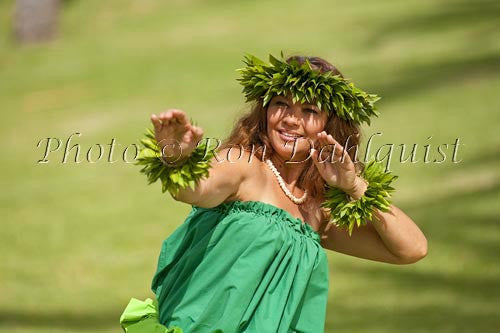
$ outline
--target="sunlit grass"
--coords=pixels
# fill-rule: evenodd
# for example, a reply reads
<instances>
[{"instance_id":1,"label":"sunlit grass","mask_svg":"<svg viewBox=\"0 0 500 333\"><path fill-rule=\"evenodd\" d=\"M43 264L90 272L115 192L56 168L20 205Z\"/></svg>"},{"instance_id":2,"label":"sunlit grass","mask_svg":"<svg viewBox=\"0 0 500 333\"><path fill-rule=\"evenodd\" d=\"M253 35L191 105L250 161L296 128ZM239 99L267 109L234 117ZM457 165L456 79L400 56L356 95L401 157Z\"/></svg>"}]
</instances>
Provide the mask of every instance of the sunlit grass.
<instances>
[{"instance_id":1,"label":"sunlit grass","mask_svg":"<svg viewBox=\"0 0 500 333\"><path fill-rule=\"evenodd\" d=\"M461 140L459 162L423 163L422 150L417 164L399 164L395 155L392 166L399 177L394 201L420 225L429 240L429 255L414 266L393 266L330 253L330 298L325 332L494 332L499 325L500 275L496 257L500 250L500 162L499 111L500 31L494 29L499 6L494 1L480 1L473 6L461 1L409 1L399 4L389 1L372 2L307 1L242 2L228 1L126 1L68 0L64 2L59 39L47 44L21 47L11 42L9 22L13 0L0 2L0 138L3 142L0 253L0 332L119 332L118 318L130 297L147 297L161 243L184 219L190 208L162 194L158 184L148 186L136 167L121 160L122 149L140 138L151 114L170 107L185 109L212 137L224 137L238 113L245 109L235 73L246 51L265 59L268 53L303 53L320 55L333 62L362 88L381 95L380 116L364 134L383 132L382 138L374 140L375 149L383 143L433 145ZM106 155L99 163L62 163L65 140L74 132L83 133L72 141L81 145L81 160L94 143L108 144L113 137L121 145L115 150L116 163L105 163ZM46 165L35 162L43 157L43 147L36 148L37 142L46 137L60 138L62 146Z\"/></svg>"}]
</instances>

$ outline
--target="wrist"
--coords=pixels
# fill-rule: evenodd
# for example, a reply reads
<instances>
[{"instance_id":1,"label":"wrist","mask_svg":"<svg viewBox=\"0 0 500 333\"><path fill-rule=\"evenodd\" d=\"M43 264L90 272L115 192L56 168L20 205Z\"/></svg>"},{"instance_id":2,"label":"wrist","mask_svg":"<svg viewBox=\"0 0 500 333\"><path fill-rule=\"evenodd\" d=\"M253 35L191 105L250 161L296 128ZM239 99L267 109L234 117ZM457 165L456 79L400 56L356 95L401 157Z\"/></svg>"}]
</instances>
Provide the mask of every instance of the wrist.
<instances>
[{"instance_id":1,"label":"wrist","mask_svg":"<svg viewBox=\"0 0 500 333\"><path fill-rule=\"evenodd\" d=\"M354 181L354 185L351 190L345 191L348 196L353 200L357 200L361 198L364 194L366 191L368 187L368 183L365 179L358 176L357 176Z\"/></svg>"},{"instance_id":2,"label":"wrist","mask_svg":"<svg viewBox=\"0 0 500 333\"><path fill-rule=\"evenodd\" d=\"M146 137L140 140L142 147L140 147L139 153L135 164L142 166L140 172L146 174L149 185L160 179L163 193L167 191L175 196L180 190L188 188L194 189L200 180L209 176L210 160L214 156L214 152L207 150L205 145L200 145L188 154L179 154L178 158L170 159L166 156L165 152L157 143L153 130L147 128Z\"/></svg>"},{"instance_id":3,"label":"wrist","mask_svg":"<svg viewBox=\"0 0 500 333\"><path fill-rule=\"evenodd\" d=\"M163 163L167 166L171 167L175 167L183 165L186 161L190 159L194 152L197 148L193 149L195 150L189 149L189 151L186 149L183 150L182 148L174 150L170 150L166 151L164 147L161 151L160 158Z\"/></svg>"},{"instance_id":4,"label":"wrist","mask_svg":"<svg viewBox=\"0 0 500 333\"><path fill-rule=\"evenodd\" d=\"M394 189L391 185L392 181L398 177L387 171L384 171L382 166L374 161L370 161L365 167L360 177L353 184L353 193L354 197L350 198L348 193L340 188L332 187L327 188L325 192L325 200L321 206L330 209L330 216L331 222L340 227L347 227L350 237L355 225L360 226L374 221L374 215L377 210L385 212L391 210L389 198ZM357 200L352 199L357 198Z\"/></svg>"},{"instance_id":5,"label":"wrist","mask_svg":"<svg viewBox=\"0 0 500 333\"><path fill-rule=\"evenodd\" d=\"M170 157L161 156L160 158L163 164L170 167L177 167L182 165L188 160L190 156L182 156L174 158Z\"/></svg>"}]
</instances>

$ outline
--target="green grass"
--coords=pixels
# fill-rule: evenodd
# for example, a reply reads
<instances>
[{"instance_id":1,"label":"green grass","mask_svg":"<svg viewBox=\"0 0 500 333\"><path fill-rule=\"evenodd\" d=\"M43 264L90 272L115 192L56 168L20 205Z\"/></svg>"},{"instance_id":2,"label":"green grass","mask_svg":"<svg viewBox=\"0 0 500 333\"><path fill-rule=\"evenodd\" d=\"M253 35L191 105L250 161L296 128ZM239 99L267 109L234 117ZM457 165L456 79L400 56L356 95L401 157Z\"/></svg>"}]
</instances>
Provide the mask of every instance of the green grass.
<instances>
[{"instance_id":1,"label":"green grass","mask_svg":"<svg viewBox=\"0 0 500 333\"><path fill-rule=\"evenodd\" d=\"M245 51L263 58L269 53L302 53L320 55L333 62L360 87L383 96L380 105L381 116L363 134L382 132L383 136L374 140L375 149L383 143L433 145L454 142L458 136L463 144L459 150L460 163L423 163L423 150L419 150L420 163L399 164L394 158L392 167L399 176L395 202L417 222L429 240L429 255L416 265L396 266L330 253L330 293L326 332L495 332L500 325L500 270L498 263L500 243L500 138L497 127L500 122L500 32L496 21L500 8L496 1L407 1L403 4L392 1L256 1L175 1L73 0L64 2L59 39L47 44L21 47L12 42L10 24L13 0L0 2L0 137L3 149L0 203L2 226L0 237L0 332L119 332L118 318L130 297L150 297L149 287L162 241L182 222L190 208L162 194L158 184L148 187L136 167L119 160L123 147L138 140L149 123L149 114L173 107L185 109L205 130L207 136L224 137L236 117L246 107L235 77ZM37 164L44 151L35 144L48 136L64 140L75 131L83 134L72 141L80 144L84 155L93 143L108 144L113 137L123 146L116 147L116 163L62 163L62 149L50 156L50 164Z\"/></svg>"}]
</instances>

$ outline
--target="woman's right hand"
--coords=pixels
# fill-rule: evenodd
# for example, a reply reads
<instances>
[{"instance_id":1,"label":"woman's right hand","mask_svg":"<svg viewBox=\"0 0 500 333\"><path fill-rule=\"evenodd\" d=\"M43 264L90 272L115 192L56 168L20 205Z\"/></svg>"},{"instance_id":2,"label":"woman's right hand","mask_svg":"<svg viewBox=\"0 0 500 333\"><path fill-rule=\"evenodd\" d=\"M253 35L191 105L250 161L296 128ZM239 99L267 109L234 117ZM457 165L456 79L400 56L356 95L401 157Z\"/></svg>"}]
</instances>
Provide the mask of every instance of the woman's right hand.
<instances>
[{"instance_id":1,"label":"woman's right hand","mask_svg":"<svg viewBox=\"0 0 500 333\"><path fill-rule=\"evenodd\" d=\"M189 121L185 112L181 110L173 109L169 109L169 110L162 112L158 115L154 114L151 115L151 120L154 126L155 136L159 146L163 153L164 160L170 163L179 162L189 157L192 152L196 147L203 135L203 131L201 127L193 126Z\"/></svg>"}]
</instances>

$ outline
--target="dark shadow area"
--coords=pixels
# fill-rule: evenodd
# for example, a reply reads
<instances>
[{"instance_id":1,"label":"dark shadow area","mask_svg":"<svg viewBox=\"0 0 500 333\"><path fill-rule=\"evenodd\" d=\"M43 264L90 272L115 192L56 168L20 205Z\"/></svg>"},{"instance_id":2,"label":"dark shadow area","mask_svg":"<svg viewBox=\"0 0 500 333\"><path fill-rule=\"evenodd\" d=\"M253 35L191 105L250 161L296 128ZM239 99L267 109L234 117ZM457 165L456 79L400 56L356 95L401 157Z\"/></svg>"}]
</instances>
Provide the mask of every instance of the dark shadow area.
<instances>
[{"instance_id":1,"label":"dark shadow area","mask_svg":"<svg viewBox=\"0 0 500 333\"><path fill-rule=\"evenodd\" d=\"M474 207L495 198L500 198L500 183L492 183L491 185L480 190L450 192L448 196L434 200L432 198L404 207L407 212L419 225L427 236L429 243L437 242L451 249L458 245L466 249L480 260L496 262L500 252L500 241L493 241L488 237L477 239L481 233L486 236L497 235L500 239L500 215L493 211L497 208L493 206L491 211L478 212Z\"/></svg>"},{"instance_id":2,"label":"dark shadow area","mask_svg":"<svg viewBox=\"0 0 500 333\"><path fill-rule=\"evenodd\" d=\"M424 332L445 332L450 333L455 332L466 333L471 332L494 333L498 332L498 320L489 313L485 313L480 311L468 310L461 306L452 306L437 304L433 306L416 306L410 309L398 308L391 308L389 311L387 308L375 306L366 306L346 307L341 304L334 303L335 313L332 323L327 326L331 329L327 332L384 332L388 333L411 332L419 333Z\"/></svg>"},{"instance_id":3,"label":"dark shadow area","mask_svg":"<svg viewBox=\"0 0 500 333\"><path fill-rule=\"evenodd\" d=\"M385 289L380 288L370 294L370 296L383 295L385 301L378 303L372 299L363 302L364 295L360 293L346 296L350 299L356 299L355 305L345 306L345 300L334 295L329 301L330 308L334 310L329 326L334 332L371 332L373 327L379 332L496 332L495 328L500 327L500 319L498 307L500 300L500 290L499 277L492 274L487 276L480 276L472 269L478 265L494 265L497 261L500 246L500 242L469 241L455 238L447 240L428 231L429 253L425 260L433 260L433 244L440 243L448 247L452 254L458 245L464 250L482 260L478 263L471 262L470 256L465 263L463 257L450 255L449 260L456 261L455 268L464 263L464 269L458 271L450 272L445 269L441 271L422 271L410 266L378 265L356 266L356 275L369 277L374 286L383 285ZM480 229L482 221L468 221ZM415 297L415 305L410 301ZM402 303L398 302L397 298L401 298ZM448 228L453 223L447 223Z\"/></svg>"},{"instance_id":4,"label":"dark shadow area","mask_svg":"<svg viewBox=\"0 0 500 333\"><path fill-rule=\"evenodd\" d=\"M448 166L451 173L456 167L459 167L460 171L468 170L472 170L480 166L490 165L491 167L496 169L500 175L500 146L492 146L491 142L486 141L484 142L479 142L475 143L479 146L480 145L490 146L489 148L481 147L481 150L475 150L468 153L474 155L464 158L458 164ZM475 148L472 145L471 148Z\"/></svg>"},{"instance_id":5,"label":"dark shadow area","mask_svg":"<svg viewBox=\"0 0 500 333\"><path fill-rule=\"evenodd\" d=\"M412 204L406 204L404 208L410 211L415 211L416 214L425 214L424 211L432 211L443 212L438 215L445 214L448 208L454 206L458 207L463 204L468 203L472 200L480 201L484 197L492 197L500 193L500 183L492 183L492 184L478 192L476 189L459 191L450 191L446 197L440 197L438 201L434 198L428 198L425 200L419 201Z\"/></svg>"},{"instance_id":6,"label":"dark shadow area","mask_svg":"<svg viewBox=\"0 0 500 333\"><path fill-rule=\"evenodd\" d=\"M182 270L188 261L191 267L199 265L209 248L212 234L215 230L214 226L218 223L218 219L214 218L209 222L197 218L188 221L187 218L181 226L185 230L183 239L178 240L182 245L175 251L170 252L165 248L166 242L162 246L163 250L160 255L161 269L153 281L153 289L161 287L159 299L168 300L167 308L162 308L160 303L159 312L162 322L168 322L170 316L182 300L185 293L189 288L189 284L194 270ZM18 327L23 326L30 327L67 329L71 331L116 327L116 332L121 331L119 319L125 308L126 304L121 308L114 311L107 309L103 310L97 303L95 312L87 313L75 313L62 311L55 313L47 313L39 312L0 310L0 328ZM199 207L197 211L193 210L189 213L188 219L211 211ZM137 294L130 296L137 298ZM138 299L144 299L152 295L148 296ZM173 297L165 296L166 295L173 295ZM169 275L169 271L174 271Z\"/></svg>"},{"instance_id":7,"label":"dark shadow area","mask_svg":"<svg viewBox=\"0 0 500 333\"><path fill-rule=\"evenodd\" d=\"M329 301L329 308L333 310L326 326L333 332L497 332L500 325L500 276L498 268L500 249L500 215L497 207L500 196L500 182L493 181L487 186L482 186L480 190L472 188L447 192L445 196L437 198L431 196L402 208L413 219L426 235L428 242L428 256L414 265L355 265L355 269L348 265L344 268L347 273L369 278L377 288L369 296L374 297L381 296L382 300L378 302L372 298L363 303L364 293L354 293L341 299L334 293ZM489 165L495 166L500 159L495 148L481 153L464 163L464 167L472 173L480 166ZM447 267L440 267L443 263L448 261ZM340 269L331 274L341 274Z\"/></svg>"},{"instance_id":8,"label":"dark shadow area","mask_svg":"<svg viewBox=\"0 0 500 333\"><path fill-rule=\"evenodd\" d=\"M420 91L427 91L444 86L466 80L472 77L489 78L500 74L500 52L490 49L489 44L494 40L500 38L500 2L491 0L467 1L461 0L457 1L451 0L441 2L436 8L423 12L408 11L406 15L396 16L391 20L372 24L374 28L367 38L365 43L372 49L383 47L383 43L402 40L416 36L424 39L426 35L443 36L441 43L445 44L449 42L446 30L471 31L466 35L467 40L460 41L461 48L452 54L454 56L440 57L434 62L425 63L416 59L391 73L391 81L378 77L374 82L368 82L367 88L372 86L377 94L383 97L381 105L386 101L402 98ZM432 51L432 46L424 46Z\"/></svg>"},{"instance_id":9,"label":"dark shadow area","mask_svg":"<svg viewBox=\"0 0 500 333\"><path fill-rule=\"evenodd\" d=\"M485 40L492 36L487 33L500 28L499 20L500 14L500 2L495 0L489 0L467 1L462 0L458 1L441 1L441 6L431 12L423 13L408 12L408 16L400 17L381 25L380 29L375 29L372 35L366 40L373 48L385 40L396 36L409 35L413 36L425 33L433 32L452 27L458 27L472 29L479 25L488 26L477 37L481 40Z\"/></svg>"},{"instance_id":10,"label":"dark shadow area","mask_svg":"<svg viewBox=\"0 0 500 333\"><path fill-rule=\"evenodd\" d=\"M487 277L467 276L466 274L458 275L448 275L410 270L403 266L399 267L392 267L386 265L378 267L371 267L365 266L361 269L362 273L376 280L381 280L390 281L391 285L398 291L404 294L406 290L416 290L420 289L426 292L431 292L460 293L459 297L463 299L488 302L492 302L495 296L499 297L500 291L500 286L497 279L492 277Z\"/></svg>"},{"instance_id":11,"label":"dark shadow area","mask_svg":"<svg viewBox=\"0 0 500 333\"><path fill-rule=\"evenodd\" d=\"M66 6L64 7L69 6L71 6L78 2L78 1L82 1L80 0L61 0L61 5Z\"/></svg>"},{"instance_id":12,"label":"dark shadow area","mask_svg":"<svg viewBox=\"0 0 500 333\"><path fill-rule=\"evenodd\" d=\"M21 312L17 311L0 310L0 328L7 328L11 326L20 327L20 326L44 328L53 328L73 330L83 330L104 328L108 328L112 326L116 326L118 332L120 329L119 318L124 309L118 309L115 311L108 309L97 308L95 312L89 313L75 313L63 312L51 313L33 312L25 311Z\"/></svg>"},{"instance_id":13,"label":"dark shadow area","mask_svg":"<svg viewBox=\"0 0 500 333\"><path fill-rule=\"evenodd\" d=\"M371 83L370 86L376 86L377 94L384 97L385 100L395 100L398 98L402 98L420 91L427 91L444 86L466 80L472 77L481 77L485 79L489 77L497 76L500 72L500 54L486 54L470 58L443 59L439 62L424 65L420 64L416 65L410 65L391 76L396 80L383 82L377 84Z\"/></svg>"},{"instance_id":14,"label":"dark shadow area","mask_svg":"<svg viewBox=\"0 0 500 333\"><path fill-rule=\"evenodd\" d=\"M336 328L340 332L346 330L364 332L371 332L370 327L376 323L377 332L496 332L495 328L500 327L500 317L493 314L498 312L497 304L500 299L500 284L497 276L479 277L473 272L460 272L454 273L428 272L418 271L409 266L382 265L372 266L358 266L356 275L367 276L376 284L382 283L387 289L387 293L398 296L405 300L400 307L397 300L393 300L390 305L378 306L367 305L345 306L342 301L334 296L330 301L331 307L335 309L335 314L330 327ZM430 296L435 295L435 299L422 301L419 295L423 293ZM498 254L500 246L496 244L496 248L490 248L492 252L491 257ZM415 305L407 305L410 297L416 297ZM363 295L358 294L351 297L362 300ZM475 251L470 244L463 244L463 246ZM383 294L385 290L379 289L374 294ZM453 257L449 260L460 260L460 257ZM369 300L368 304L374 304L373 300ZM432 260L432 258L427 258L423 260Z\"/></svg>"}]
</instances>

